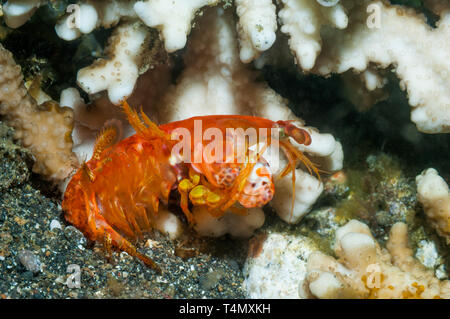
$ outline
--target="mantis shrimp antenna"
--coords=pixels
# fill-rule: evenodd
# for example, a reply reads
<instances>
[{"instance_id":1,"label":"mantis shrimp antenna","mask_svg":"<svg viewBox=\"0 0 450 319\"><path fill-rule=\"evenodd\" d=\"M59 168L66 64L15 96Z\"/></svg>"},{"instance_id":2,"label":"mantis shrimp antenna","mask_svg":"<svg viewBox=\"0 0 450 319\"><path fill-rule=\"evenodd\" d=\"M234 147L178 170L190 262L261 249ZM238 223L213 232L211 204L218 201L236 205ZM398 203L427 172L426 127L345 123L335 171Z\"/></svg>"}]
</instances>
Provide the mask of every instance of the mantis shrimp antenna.
<instances>
[{"instance_id":1,"label":"mantis shrimp antenna","mask_svg":"<svg viewBox=\"0 0 450 319\"><path fill-rule=\"evenodd\" d=\"M152 138L159 137L169 139L168 135L158 127L155 123L151 121L148 117L143 111L141 106L140 114L131 108L125 99L121 104L122 109L126 115L130 124L135 129L136 133L150 139Z\"/></svg>"},{"instance_id":2,"label":"mantis shrimp antenna","mask_svg":"<svg viewBox=\"0 0 450 319\"><path fill-rule=\"evenodd\" d=\"M113 145L118 135L117 130L118 129L113 126L107 126L103 128L101 132L98 136L95 143L94 148L93 154L92 158L96 159L100 159L100 154L107 148Z\"/></svg>"}]
</instances>

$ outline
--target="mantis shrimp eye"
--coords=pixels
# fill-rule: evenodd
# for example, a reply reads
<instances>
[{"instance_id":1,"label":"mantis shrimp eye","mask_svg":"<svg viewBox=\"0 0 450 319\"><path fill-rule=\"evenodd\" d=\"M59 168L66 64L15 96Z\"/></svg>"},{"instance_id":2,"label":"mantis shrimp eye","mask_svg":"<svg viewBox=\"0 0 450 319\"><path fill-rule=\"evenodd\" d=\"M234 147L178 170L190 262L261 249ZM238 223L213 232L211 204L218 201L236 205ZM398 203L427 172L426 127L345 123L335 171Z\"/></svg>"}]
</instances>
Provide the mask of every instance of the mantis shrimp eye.
<instances>
[{"instance_id":1,"label":"mantis shrimp eye","mask_svg":"<svg viewBox=\"0 0 450 319\"><path fill-rule=\"evenodd\" d=\"M239 201L244 207L249 208L256 207L260 207L264 205L271 200L274 194L274 187L272 175L270 168L267 162L261 162L256 163L251 173L248 178L244 187L239 197Z\"/></svg>"},{"instance_id":2,"label":"mantis shrimp eye","mask_svg":"<svg viewBox=\"0 0 450 319\"><path fill-rule=\"evenodd\" d=\"M288 136L293 138L297 143L305 145L310 145L311 143L311 137L307 131L296 126L287 121L278 121L277 124L282 125L280 126L284 128L284 134Z\"/></svg>"}]
</instances>

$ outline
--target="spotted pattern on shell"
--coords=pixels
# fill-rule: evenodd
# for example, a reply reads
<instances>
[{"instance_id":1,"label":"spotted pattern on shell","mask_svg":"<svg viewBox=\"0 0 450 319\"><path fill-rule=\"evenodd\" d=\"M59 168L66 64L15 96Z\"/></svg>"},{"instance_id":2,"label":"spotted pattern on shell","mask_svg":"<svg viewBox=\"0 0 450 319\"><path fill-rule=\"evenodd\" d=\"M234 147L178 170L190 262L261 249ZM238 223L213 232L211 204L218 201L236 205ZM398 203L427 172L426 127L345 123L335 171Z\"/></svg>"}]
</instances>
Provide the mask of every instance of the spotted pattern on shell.
<instances>
[{"instance_id":1,"label":"spotted pattern on shell","mask_svg":"<svg viewBox=\"0 0 450 319\"><path fill-rule=\"evenodd\" d=\"M220 169L215 176L217 184L221 185L219 186L229 187L233 184L240 172L240 167L236 165L221 165Z\"/></svg>"},{"instance_id":2,"label":"spotted pattern on shell","mask_svg":"<svg viewBox=\"0 0 450 319\"><path fill-rule=\"evenodd\" d=\"M256 207L260 207L264 205L272 199L275 191L272 174L269 166L267 162L261 162L256 163L251 173L248 178L243 190L239 197L239 201L243 206L247 208Z\"/></svg>"}]
</instances>

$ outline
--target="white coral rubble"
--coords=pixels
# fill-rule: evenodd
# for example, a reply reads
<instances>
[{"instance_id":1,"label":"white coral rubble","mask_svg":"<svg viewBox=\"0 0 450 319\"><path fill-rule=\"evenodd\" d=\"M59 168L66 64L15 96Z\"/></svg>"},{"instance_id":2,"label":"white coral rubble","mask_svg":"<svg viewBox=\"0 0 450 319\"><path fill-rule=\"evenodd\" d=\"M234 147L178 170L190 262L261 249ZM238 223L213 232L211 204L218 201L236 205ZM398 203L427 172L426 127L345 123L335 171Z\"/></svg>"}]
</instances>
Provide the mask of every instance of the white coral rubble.
<instances>
[{"instance_id":1,"label":"white coral rubble","mask_svg":"<svg viewBox=\"0 0 450 319\"><path fill-rule=\"evenodd\" d=\"M303 297L332 298L450 298L450 281L441 281L435 277L433 271L426 268L413 258L413 252L408 243L408 232L407 225L403 223L397 223L392 226L387 244L387 250L380 247L372 236L369 228L365 224L358 221L353 220L336 231L335 255L339 256L339 260L319 252L314 252L309 256L307 266L307 274L304 281L299 285L299 295Z\"/></svg>"},{"instance_id":2,"label":"white coral rubble","mask_svg":"<svg viewBox=\"0 0 450 319\"><path fill-rule=\"evenodd\" d=\"M317 248L313 241L306 237L289 235L278 233L271 233L266 236L262 235L257 235L252 239L250 247L250 254L245 263L243 271L245 278L243 286L248 298L253 298L258 299L263 298L288 299L294 299L298 298L298 287L300 283L306 275L306 266L308 258Z\"/></svg>"},{"instance_id":3,"label":"white coral rubble","mask_svg":"<svg viewBox=\"0 0 450 319\"><path fill-rule=\"evenodd\" d=\"M437 233L446 239L447 244L450 244L450 191L448 185L435 169L429 168L416 177L418 199L423 206L426 214L432 226L436 229Z\"/></svg>"},{"instance_id":4,"label":"white coral rubble","mask_svg":"<svg viewBox=\"0 0 450 319\"><path fill-rule=\"evenodd\" d=\"M419 130L426 133L445 133L450 131L450 93L448 77L450 73L449 40L450 9L447 2L440 0L428 0L424 3L440 17L436 28L430 27L422 16L413 10L402 6L388 4L384 1L331 1L283 0L278 3L281 31L289 35L289 44L300 66L303 70L325 75L345 72L351 69L364 74L369 91L380 85L372 85L366 71L371 63L383 68L393 66L402 86L408 91L409 102L412 107L411 118ZM170 1L154 0L140 1L106 0L95 1L89 0L80 2L77 9L60 20L56 27L57 33L64 39L71 40L100 26L112 27L122 19L141 20L148 26L157 28L161 31L168 53L185 47L196 13L204 7L220 4L220 0L180 0ZM240 44L240 59L248 63L273 45L276 35L276 9L272 1L239 0L235 2L238 18L237 28ZM38 0L10 0L4 5L5 19L10 26L15 27L22 25L42 2ZM376 102L377 98L367 102Z\"/></svg>"}]
</instances>

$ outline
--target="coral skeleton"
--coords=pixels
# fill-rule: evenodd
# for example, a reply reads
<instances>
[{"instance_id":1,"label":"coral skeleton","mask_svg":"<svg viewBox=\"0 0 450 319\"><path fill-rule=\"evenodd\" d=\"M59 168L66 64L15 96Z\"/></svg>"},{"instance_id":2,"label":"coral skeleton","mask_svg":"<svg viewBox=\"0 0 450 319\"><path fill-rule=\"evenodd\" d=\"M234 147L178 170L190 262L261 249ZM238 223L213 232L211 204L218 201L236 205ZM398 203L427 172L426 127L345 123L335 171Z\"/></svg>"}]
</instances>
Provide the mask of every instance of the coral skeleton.
<instances>
[{"instance_id":1,"label":"coral skeleton","mask_svg":"<svg viewBox=\"0 0 450 319\"><path fill-rule=\"evenodd\" d=\"M450 72L450 14L443 12L436 28L428 26L423 16L419 15L412 9L386 4L382 1L373 1L369 4L376 12L378 24L367 18L368 1L364 1L350 10L349 19L349 26L344 30L324 30L322 40L324 44L320 55L317 59L313 72L323 75L328 75L332 73L341 73L351 70L355 72L364 72L372 62L382 69L393 65L396 74L399 78L401 87L407 90L410 105L412 106L411 119L420 131L427 133L443 133L450 132L450 82L447 77Z\"/></svg>"},{"instance_id":2,"label":"coral skeleton","mask_svg":"<svg viewBox=\"0 0 450 319\"><path fill-rule=\"evenodd\" d=\"M40 105L31 97L24 86L21 68L15 62L11 53L0 45L0 114L5 116L5 122L15 129L15 138L19 139L23 145L31 151L35 159L33 171L42 175L50 180L59 181L68 176L76 166L76 160L72 150L72 142L71 135L73 124L73 112L69 108L61 107L55 101L48 101Z\"/></svg>"},{"instance_id":3,"label":"coral skeleton","mask_svg":"<svg viewBox=\"0 0 450 319\"><path fill-rule=\"evenodd\" d=\"M106 53L110 57L107 59L99 59L92 65L79 70L77 77L79 86L86 92L91 94L107 90L110 101L116 104L128 97L133 90L138 77L142 68L145 64L146 59L149 55L148 42L150 35L149 30L139 23L126 23L116 28L114 33L110 38Z\"/></svg>"},{"instance_id":4,"label":"coral skeleton","mask_svg":"<svg viewBox=\"0 0 450 319\"><path fill-rule=\"evenodd\" d=\"M196 12L201 8L208 5L214 5L218 3L218 0L192 0L188 1L182 0L174 0L170 1L160 0L154 0L152 1L137 1L134 6L134 8L137 14L147 26L158 28L161 32L164 39L166 49L169 53L175 51L184 47L191 28L191 24Z\"/></svg>"},{"instance_id":5,"label":"coral skeleton","mask_svg":"<svg viewBox=\"0 0 450 319\"><path fill-rule=\"evenodd\" d=\"M316 59L321 51L322 43L320 34L322 26L327 25L340 29L346 29L348 22L348 18L344 8L340 3L328 7L321 5L318 1L298 0L282 0L283 5L279 13L282 25L281 31L290 36L289 45L302 69L308 71L314 67Z\"/></svg>"},{"instance_id":6,"label":"coral skeleton","mask_svg":"<svg viewBox=\"0 0 450 319\"><path fill-rule=\"evenodd\" d=\"M306 268L308 257L318 248L312 240L306 237L297 235L291 235L273 232L265 235L260 234L251 239L250 246L250 252L245 263L243 271L245 276L243 287L247 293L247 297L255 299L266 298L277 299L281 298L286 299L298 299L298 287L302 279L306 274Z\"/></svg>"},{"instance_id":7,"label":"coral skeleton","mask_svg":"<svg viewBox=\"0 0 450 319\"><path fill-rule=\"evenodd\" d=\"M68 14L59 20L55 27L55 30L59 37L65 40L73 40L79 37L83 34L87 34L100 27L109 28L117 25L121 19L130 18L136 18L136 13L133 8L134 3L132 1L122 0L94 0L80 3L76 6L72 4L72 7L67 7Z\"/></svg>"},{"instance_id":8,"label":"coral skeleton","mask_svg":"<svg viewBox=\"0 0 450 319\"><path fill-rule=\"evenodd\" d=\"M436 278L433 271L426 268L413 257L413 252L408 243L408 228L406 224L399 222L392 226L387 244L385 249L380 246L372 236L371 232L367 225L356 220L352 220L336 231L336 241L334 250L338 260L321 252L314 252L309 255L306 276L299 286L299 296L305 298L378 298L383 299L402 298L406 299L411 298L450 298L450 281L446 280L441 281Z\"/></svg>"},{"instance_id":9,"label":"coral skeleton","mask_svg":"<svg viewBox=\"0 0 450 319\"><path fill-rule=\"evenodd\" d=\"M429 0L424 3L441 18L434 27L429 26L424 16L405 6L393 5L381 0L371 1L367 0L359 1L348 0L338 1L283 0L277 2L277 6L271 1L240 0L234 2L238 19L236 27L240 45L240 60L247 63L255 59L275 43L277 28L277 7L281 33L288 35L290 48L301 70L325 76L335 73L353 72L359 74L368 91L379 90L385 83L384 77L377 74L377 69L392 68L400 81L401 87L407 91L411 108L411 119L416 125L419 131L427 133L445 133L450 131L450 91L448 77L450 70L449 26L450 12L447 1ZM167 51L172 52L183 48L197 17L209 6L229 6L230 2L215 0L185 0L167 1L157 0L137 1L115 0L88 0L77 3L78 9L71 9L55 26L57 33L62 39L73 40L100 27L111 28L123 21L133 22L142 21L146 26L159 29ZM17 27L23 24L42 2L29 0L9 0L4 11L5 17L11 27ZM131 95L137 76L122 81L128 89L123 85L121 94ZM382 94L375 94L374 98L366 99L362 109L366 109L381 99ZM141 35L136 34L136 42L140 41ZM125 65L128 58L123 57ZM117 98L111 101L117 104ZM83 87L90 94L89 88ZM117 37L117 32L112 36Z\"/></svg>"},{"instance_id":10,"label":"coral skeleton","mask_svg":"<svg viewBox=\"0 0 450 319\"><path fill-rule=\"evenodd\" d=\"M242 62L249 62L256 58L264 51L265 51L271 47L275 41L276 37L277 24L276 17L276 8L271 0L236 0L236 12L239 17L239 21L236 27L239 35L240 51L240 58Z\"/></svg>"},{"instance_id":11,"label":"coral skeleton","mask_svg":"<svg viewBox=\"0 0 450 319\"><path fill-rule=\"evenodd\" d=\"M430 223L436 230L438 234L444 238L449 245L450 243L450 191L448 185L435 169L429 168L416 177L417 190L418 194L418 199L422 204L426 214Z\"/></svg>"}]
</instances>

